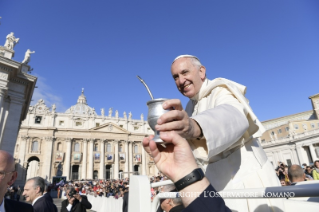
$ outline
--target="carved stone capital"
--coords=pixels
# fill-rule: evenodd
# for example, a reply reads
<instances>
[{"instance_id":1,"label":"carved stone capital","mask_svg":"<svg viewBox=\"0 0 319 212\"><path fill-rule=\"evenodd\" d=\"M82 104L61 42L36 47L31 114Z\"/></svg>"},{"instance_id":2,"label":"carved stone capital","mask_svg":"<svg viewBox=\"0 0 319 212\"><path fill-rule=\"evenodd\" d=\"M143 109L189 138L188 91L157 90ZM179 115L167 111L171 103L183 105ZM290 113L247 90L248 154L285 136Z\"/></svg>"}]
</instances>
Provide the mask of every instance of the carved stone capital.
<instances>
[{"instance_id":1,"label":"carved stone capital","mask_svg":"<svg viewBox=\"0 0 319 212\"><path fill-rule=\"evenodd\" d=\"M66 143L67 142L70 142L74 139L72 138L65 138Z\"/></svg>"},{"instance_id":2,"label":"carved stone capital","mask_svg":"<svg viewBox=\"0 0 319 212\"><path fill-rule=\"evenodd\" d=\"M90 139L86 138L84 138L83 141L83 143L85 143L89 142Z\"/></svg>"},{"instance_id":3,"label":"carved stone capital","mask_svg":"<svg viewBox=\"0 0 319 212\"><path fill-rule=\"evenodd\" d=\"M95 138L91 138L90 137L89 142L93 143L96 139Z\"/></svg>"},{"instance_id":4,"label":"carved stone capital","mask_svg":"<svg viewBox=\"0 0 319 212\"><path fill-rule=\"evenodd\" d=\"M26 140L30 137L26 135L21 135L20 137L22 141L28 141Z\"/></svg>"},{"instance_id":5,"label":"carved stone capital","mask_svg":"<svg viewBox=\"0 0 319 212\"><path fill-rule=\"evenodd\" d=\"M44 137L44 140L48 142L50 142L54 141L54 137L46 136L48 137Z\"/></svg>"}]
</instances>

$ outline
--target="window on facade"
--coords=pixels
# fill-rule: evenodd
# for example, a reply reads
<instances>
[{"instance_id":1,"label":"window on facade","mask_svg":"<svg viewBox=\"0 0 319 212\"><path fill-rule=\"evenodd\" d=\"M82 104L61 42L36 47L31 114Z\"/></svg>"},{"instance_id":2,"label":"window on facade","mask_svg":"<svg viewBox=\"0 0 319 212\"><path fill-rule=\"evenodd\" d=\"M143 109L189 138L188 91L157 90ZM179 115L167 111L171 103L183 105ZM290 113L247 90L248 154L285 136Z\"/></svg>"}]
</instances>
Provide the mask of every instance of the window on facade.
<instances>
[{"instance_id":1,"label":"window on facade","mask_svg":"<svg viewBox=\"0 0 319 212\"><path fill-rule=\"evenodd\" d=\"M59 126L64 126L64 121L59 121Z\"/></svg>"},{"instance_id":2,"label":"window on facade","mask_svg":"<svg viewBox=\"0 0 319 212\"><path fill-rule=\"evenodd\" d=\"M57 145L57 150L60 151L62 150L62 144L59 142Z\"/></svg>"},{"instance_id":3,"label":"window on facade","mask_svg":"<svg viewBox=\"0 0 319 212\"><path fill-rule=\"evenodd\" d=\"M278 133L281 134L282 132L282 130L280 129L278 129Z\"/></svg>"},{"instance_id":4,"label":"window on facade","mask_svg":"<svg viewBox=\"0 0 319 212\"><path fill-rule=\"evenodd\" d=\"M138 145L135 145L134 148L134 152L135 154L138 153Z\"/></svg>"},{"instance_id":5,"label":"window on facade","mask_svg":"<svg viewBox=\"0 0 319 212\"><path fill-rule=\"evenodd\" d=\"M289 127L287 127L284 129L288 132L289 131Z\"/></svg>"},{"instance_id":6,"label":"window on facade","mask_svg":"<svg viewBox=\"0 0 319 212\"><path fill-rule=\"evenodd\" d=\"M272 131L271 134L272 135L276 134Z\"/></svg>"},{"instance_id":7,"label":"window on facade","mask_svg":"<svg viewBox=\"0 0 319 212\"><path fill-rule=\"evenodd\" d=\"M107 143L107 152L111 152L111 144L109 143Z\"/></svg>"},{"instance_id":8,"label":"window on facade","mask_svg":"<svg viewBox=\"0 0 319 212\"><path fill-rule=\"evenodd\" d=\"M120 125L121 128L123 128L123 125Z\"/></svg>"},{"instance_id":9,"label":"window on facade","mask_svg":"<svg viewBox=\"0 0 319 212\"><path fill-rule=\"evenodd\" d=\"M40 124L42 119L42 116L36 116L35 118L35 122L36 124Z\"/></svg>"},{"instance_id":10,"label":"window on facade","mask_svg":"<svg viewBox=\"0 0 319 212\"><path fill-rule=\"evenodd\" d=\"M313 123L311 123L311 127L314 128L315 128L315 124Z\"/></svg>"},{"instance_id":11,"label":"window on facade","mask_svg":"<svg viewBox=\"0 0 319 212\"><path fill-rule=\"evenodd\" d=\"M76 122L76 126L82 126L82 122Z\"/></svg>"},{"instance_id":12,"label":"window on facade","mask_svg":"<svg viewBox=\"0 0 319 212\"><path fill-rule=\"evenodd\" d=\"M152 129L148 128L147 127L148 131L149 131Z\"/></svg>"},{"instance_id":13,"label":"window on facade","mask_svg":"<svg viewBox=\"0 0 319 212\"><path fill-rule=\"evenodd\" d=\"M94 151L98 151L98 144L96 142L94 145Z\"/></svg>"},{"instance_id":14,"label":"window on facade","mask_svg":"<svg viewBox=\"0 0 319 212\"><path fill-rule=\"evenodd\" d=\"M96 123L96 127L99 127L100 125L100 123Z\"/></svg>"},{"instance_id":15,"label":"window on facade","mask_svg":"<svg viewBox=\"0 0 319 212\"><path fill-rule=\"evenodd\" d=\"M75 143L74 147L74 151L79 152L80 150L80 144L79 143Z\"/></svg>"},{"instance_id":16,"label":"window on facade","mask_svg":"<svg viewBox=\"0 0 319 212\"><path fill-rule=\"evenodd\" d=\"M134 130L138 130L140 128L138 127L134 127Z\"/></svg>"},{"instance_id":17,"label":"window on facade","mask_svg":"<svg viewBox=\"0 0 319 212\"><path fill-rule=\"evenodd\" d=\"M296 129L300 129L299 128L298 124L294 124L294 128Z\"/></svg>"},{"instance_id":18,"label":"window on facade","mask_svg":"<svg viewBox=\"0 0 319 212\"><path fill-rule=\"evenodd\" d=\"M121 144L119 147L119 152L122 152L123 149Z\"/></svg>"},{"instance_id":19,"label":"window on facade","mask_svg":"<svg viewBox=\"0 0 319 212\"><path fill-rule=\"evenodd\" d=\"M33 152L37 152L38 150L38 141L34 141L32 142L31 151Z\"/></svg>"}]
</instances>

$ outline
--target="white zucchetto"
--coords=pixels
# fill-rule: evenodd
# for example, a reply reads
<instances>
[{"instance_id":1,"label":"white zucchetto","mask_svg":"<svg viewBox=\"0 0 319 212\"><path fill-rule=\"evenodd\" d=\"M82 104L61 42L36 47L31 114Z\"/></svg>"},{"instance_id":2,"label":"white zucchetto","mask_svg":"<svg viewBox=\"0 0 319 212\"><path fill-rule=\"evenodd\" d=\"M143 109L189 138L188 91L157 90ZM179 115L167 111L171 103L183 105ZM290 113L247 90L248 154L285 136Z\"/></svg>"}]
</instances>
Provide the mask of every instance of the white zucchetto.
<instances>
[{"instance_id":1,"label":"white zucchetto","mask_svg":"<svg viewBox=\"0 0 319 212\"><path fill-rule=\"evenodd\" d=\"M183 57L190 58L194 58L198 60L199 61L200 61L196 56L190 55L181 55L177 57L176 57L172 63L172 64L177 60L180 58L185 58Z\"/></svg>"}]
</instances>

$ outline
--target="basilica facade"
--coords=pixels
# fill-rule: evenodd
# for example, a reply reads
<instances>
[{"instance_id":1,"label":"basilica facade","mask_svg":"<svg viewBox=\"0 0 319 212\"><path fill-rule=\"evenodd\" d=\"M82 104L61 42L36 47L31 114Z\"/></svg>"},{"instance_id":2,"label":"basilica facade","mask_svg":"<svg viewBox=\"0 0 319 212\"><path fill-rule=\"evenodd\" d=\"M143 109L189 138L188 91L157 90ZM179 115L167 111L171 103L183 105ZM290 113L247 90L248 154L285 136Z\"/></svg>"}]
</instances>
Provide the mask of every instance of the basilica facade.
<instances>
[{"instance_id":1,"label":"basilica facade","mask_svg":"<svg viewBox=\"0 0 319 212\"><path fill-rule=\"evenodd\" d=\"M22 122L15 147L14 156L17 161L17 165L18 175L17 184L23 184L26 179L39 175L51 183L53 177L58 176L65 176L67 180L86 179L115 179L127 177L133 174L147 175L151 176L158 173L155 164L143 148L142 141L144 137L154 133L144 118L142 113L140 120L134 120L131 113L127 114L124 112L123 117L119 116L118 111L113 112L111 107L106 115L103 108L99 116L93 107L89 106L83 90L81 94L78 98L77 103L63 113L56 112L56 108L54 104L49 108L41 98L35 105L30 106L25 120Z\"/></svg>"},{"instance_id":2,"label":"basilica facade","mask_svg":"<svg viewBox=\"0 0 319 212\"><path fill-rule=\"evenodd\" d=\"M316 94L309 97L311 102L312 110L302 112L269 120L262 122L262 123L266 130L261 138L261 144L268 158L272 163L275 169L278 165L278 162L282 162L289 166L293 164L301 165L305 163L308 165L312 165L317 160L319 160L319 94Z\"/></svg>"}]
</instances>

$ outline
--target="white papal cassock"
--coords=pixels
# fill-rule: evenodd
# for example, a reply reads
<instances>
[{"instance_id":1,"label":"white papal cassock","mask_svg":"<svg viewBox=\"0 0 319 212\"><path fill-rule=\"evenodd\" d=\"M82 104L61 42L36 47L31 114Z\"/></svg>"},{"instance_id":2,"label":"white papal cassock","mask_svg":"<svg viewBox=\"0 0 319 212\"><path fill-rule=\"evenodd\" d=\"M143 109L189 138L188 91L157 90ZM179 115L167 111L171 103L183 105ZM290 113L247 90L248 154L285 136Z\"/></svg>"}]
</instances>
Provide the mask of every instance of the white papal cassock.
<instances>
[{"instance_id":1,"label":"white papal cassock","mask_svg":"<svg viewBox=\"0 0 319 212\"><path fill-rule=\"evenodd\" d=\"M206 78L199 92L199 93L190 100L187 105L186 110L189 116L198 122L202 129L204 137L200 140L195 139L189 140L190 145L197 160L199 165L206 170L206 176L217 191L232 189L257 188L276 186L281 186L273 168L264 151L260 145L259 138L265 130L255 115L249 105L248 101L244 96L246 91L246 87L232 81L221 78L217 78L211 81ZM283 201L279 199L225 199L226 204L230 209L241 212L248 211L260 211L264 212L277 211L284 211Z\"/></svg>"}]
</instances>

